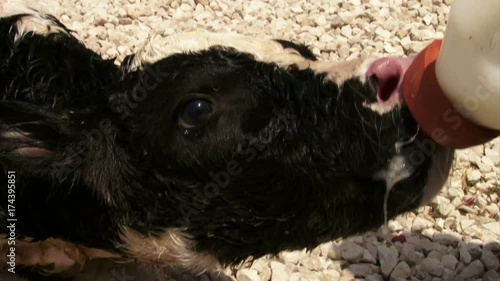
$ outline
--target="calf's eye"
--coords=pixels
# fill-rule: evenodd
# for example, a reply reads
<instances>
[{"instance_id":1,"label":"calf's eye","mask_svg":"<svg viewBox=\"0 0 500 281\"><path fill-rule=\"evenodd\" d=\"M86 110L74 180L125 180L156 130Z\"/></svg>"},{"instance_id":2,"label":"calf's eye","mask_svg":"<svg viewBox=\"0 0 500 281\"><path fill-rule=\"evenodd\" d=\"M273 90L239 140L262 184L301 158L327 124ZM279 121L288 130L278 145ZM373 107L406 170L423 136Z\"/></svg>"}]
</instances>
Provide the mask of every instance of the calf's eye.
<instances>
[{"instance_id":1,"label":"calf's eye","mask_svg":"<svg viewBox=\"0 0 500 281\"><path fill-rule=\"evenodd\" d=\"M187 129L198 127L204 124L208 120L211 115L213 111L213 104L206 100L199 99L190 101L185 104L183 109L181 109L179 117L179 125Z\"/></svg>"}]
</instances>

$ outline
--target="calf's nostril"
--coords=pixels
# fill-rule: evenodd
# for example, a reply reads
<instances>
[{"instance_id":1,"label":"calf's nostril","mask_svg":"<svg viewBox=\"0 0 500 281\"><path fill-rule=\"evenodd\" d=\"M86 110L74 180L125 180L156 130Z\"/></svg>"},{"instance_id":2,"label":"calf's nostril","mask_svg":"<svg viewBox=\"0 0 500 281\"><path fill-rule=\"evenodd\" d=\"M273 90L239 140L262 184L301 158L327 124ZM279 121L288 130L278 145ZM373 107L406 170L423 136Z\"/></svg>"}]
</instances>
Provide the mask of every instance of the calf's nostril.
<instances>
[{"instance_id":1,"label":"calf's nostril","mask_svg":"<svg viewBox=\"0 0 500 281\"><path fill-rule=\"evenodd\" d=\"M397 94L397 89L400 81L400 77L396 76L391 76L387 78L382 80L376 79L380 82L377 88L377 97L380 101L384 101L384 102L390 99L392 95Z\"/></svg>"},{"instance_id":2,"label":"calf's nostril","mask_svg":"<svg viewBox=\"0 0 500 281\"><path fill-rule=\"evenodd\" d=\"M401 101L400 84L406 68L406 64L405 60L394 58L385 58L376 61L371 65L367 73L368 78L373 87L376 92L377 100L383 103L390 101L396 102L397 103Z\"/></svg>"}]
</instances>

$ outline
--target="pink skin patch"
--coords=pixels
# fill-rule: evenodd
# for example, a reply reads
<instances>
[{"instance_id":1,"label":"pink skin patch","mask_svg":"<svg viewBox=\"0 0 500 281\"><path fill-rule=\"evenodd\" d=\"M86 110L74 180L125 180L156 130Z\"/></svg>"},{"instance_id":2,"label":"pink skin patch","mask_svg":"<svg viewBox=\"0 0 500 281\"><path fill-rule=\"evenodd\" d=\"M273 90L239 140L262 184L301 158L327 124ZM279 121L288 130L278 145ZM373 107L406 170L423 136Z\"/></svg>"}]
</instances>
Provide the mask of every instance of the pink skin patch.
<instances>
[{"instance_id":1,"label":"pink skin patch","mask_svg":"<svg viewBox=\"0 0 500 281\"><path fill-rule=\"evenodd\" d=\"M404 100L401 84L405 73L413 61L414 57L410 57L406 58L384 58L376 60L371 64L366 73L366 79L371 79L375 81L377 93L377 103L368 106L381 114L390 110L397 105L400 105Z\"/></svg>"},{"instance_id":2,"label":"pink skin patch","mask_svg":"<svg viewBox=\"0 0 500 281\"><path fill-rule=\"evenodd\" d=\"M21 156L25 157L38 158L49 156L52 152L49 150L43 148L35 147L22 147L24 148L19 148L14 151L16 153Z\"/></svg>"},{"instance_id":3,"label":"pink skin patch","mask_svg":"<svg viewBox=\"0 0 500 281\"><path fill-rule=\"evenodd\" d=\"M21 156L26 157L36 158L45 157L52 153L50 150L39 147L33 146L24 146L13 151ZM15 140L24 143L32 142L36 141L20 132L12 131L0 133L0 138Z\"/></svg>"}]
</instances>

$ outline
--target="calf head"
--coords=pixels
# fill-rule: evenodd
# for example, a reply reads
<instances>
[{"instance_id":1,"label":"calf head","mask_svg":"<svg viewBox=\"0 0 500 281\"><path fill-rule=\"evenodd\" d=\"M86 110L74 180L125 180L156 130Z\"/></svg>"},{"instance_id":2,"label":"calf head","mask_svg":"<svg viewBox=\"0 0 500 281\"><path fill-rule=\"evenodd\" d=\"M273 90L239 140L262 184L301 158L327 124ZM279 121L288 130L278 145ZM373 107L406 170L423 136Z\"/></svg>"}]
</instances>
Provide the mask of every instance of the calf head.
<instances>
[{"instance_id":1,"label":"calf head","mask_svg":"<svg viewBox=\"0 0 500 281\"><path fill-rule=\"evenodd\" d=\"M0 19L1 34L10 40L1 43L8 51L0 56L1 93L0 110L0 162L6 178L8 171L16 171L18 232L35 239L56 238L142 260L203 270L219 263L228 264L285 250L315 247L322 242L358 234L380 227L386 220L416 208L430 200L442 186L451 164L452 152L437 145L419 133L418 126L402 101L398 87L408 61L394 58L367 59L338 63L318 61L306 47L286 41L254 38L231 34L180 34L167 39L153 38L137 53L126 58L120 68L87 49L53 18L44 16L45 24L61 27L54 32L37 33L26 29L20 36L15 27L23 17L18 15ZM5 217L7 208L2 200L0 216Z\"/></svg>"}]
</instances>

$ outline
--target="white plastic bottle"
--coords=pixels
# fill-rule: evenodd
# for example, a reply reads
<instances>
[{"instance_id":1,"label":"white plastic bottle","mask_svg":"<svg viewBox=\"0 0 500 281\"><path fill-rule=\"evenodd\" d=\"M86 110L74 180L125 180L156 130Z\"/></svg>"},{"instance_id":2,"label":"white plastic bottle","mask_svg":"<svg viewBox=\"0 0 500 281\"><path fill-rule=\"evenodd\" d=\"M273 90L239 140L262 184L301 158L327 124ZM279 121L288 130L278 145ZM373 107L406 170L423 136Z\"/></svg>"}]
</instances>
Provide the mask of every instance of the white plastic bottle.
<instances>
[{"instance_id":1,"label":"white plastic bottle","mask_svg":"<svg viewBox=\"0 0 500 281\"><path fill-rule=\"evenodd\" d=\"M500 130L500 0L482 0L478 1L466 0L455 0L452 4L441 50L436 62L436 76L439 84L447 97L465 117L478 124L496 130Z\"/></svg>"},{"instance_id":2,"label":"white plastic bottle","mask_svg":"<svg viewBox=\"0 0 500 281\"><path fill-rule=\"evenodd\" d=\"M500 0L483 0L479 1L465 0L454 0L451 6L448 21L443 39L434 41L417 55L406 72L402 85L405 101L413 116L419 125L421 130L439 144L451 148L461 149L484 143L500 136Z\"/></svg>"}]
</instances>

